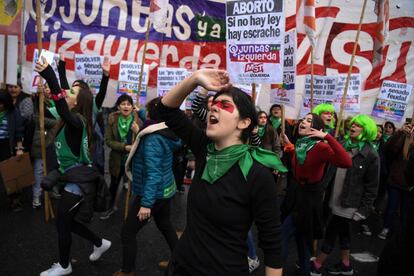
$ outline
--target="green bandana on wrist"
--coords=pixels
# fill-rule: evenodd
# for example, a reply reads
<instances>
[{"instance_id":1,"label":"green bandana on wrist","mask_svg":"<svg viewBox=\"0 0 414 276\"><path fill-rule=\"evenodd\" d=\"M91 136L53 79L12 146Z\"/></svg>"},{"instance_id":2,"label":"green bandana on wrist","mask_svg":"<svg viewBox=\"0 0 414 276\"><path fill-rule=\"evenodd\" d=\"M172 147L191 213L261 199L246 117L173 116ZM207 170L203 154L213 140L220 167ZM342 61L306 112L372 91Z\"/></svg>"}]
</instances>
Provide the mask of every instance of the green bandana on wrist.
<instances>
[{"instance_id":1,"label":"green bandana on wrist","mask_svg":"<svg viewBox=\"0 0 414 276\"><path fill-rule=\"evenodd\" d=\"M321 140L316 140L306 136L300 138L296 141L295 148L297 160L300 165L303 165L306 159L307 154L309 150L313 148L314 145L320 141Z\"/></svg>"},{"instance_id":2,"label":"green bandana on wrist","mask_svg":"<svg viewBox=\"0 0 414 276\"><path fill-rule=\"evenodd\" d=\"M1 113L0 111L0 125L2 123L4 118L5 118L6 114L6 111L2 111Z\"/></svg>"},{"instance_id":3,"label":"green bandana on wrist","mask_svg":"<svg viewBox=\"0 0 414 276\"><path fill-rule=\"evenodd\" d=\"M271 115L270 120L274 129L278 129L280 127L281 123L281 118L277 118L272 116Z\"/></svg>"},{"instance_id":4,"label":"green bandana on wrist","mask_svg":"<svg viewBox=\"0 0 414 276\"><path fill-rule=\"evenodd\" d=\"M118 130L120 137L121 141L125 141L127 135L129 131L131 122L132 122L133 118L132 114L129 114L131 115L127 118L126 118L121 115L119 115L118 120Z\"/></svg>"},{"instance_id":5,"label":"green bandana on wrist","mask_svg":"<svg viewBox=\"0 0 414 276\"><path fill-rule=\"evenodd\" d=\"M233 165L237 162L245 179L247 179L247 176L253 164L253 159L265 166L271 169L281 172L287 172L287 169L283 165L278 156L274 153L258 147L250 147L249 145L241 144L231 146L219 151L215 150L214 144L209 144L207 147L207 161L201 178L211 184L212 184L228 172Z\"/></svg>"},{"instance_id":6,"label":"green bandana on wrist","mask_svg":"<svg viewBox=\"0 0 414 276\"><path fill-rule=\"evenodd\" d=\"M263 136L264 136L266 128L265 126L258 126L258 134L261 139Z\"/></svg>"},{"instance_id":7,"label":"green bandana on wrist","mask_svg":"<svg viewBox=\"0 0 414 276\"><path fill-rule=\"evenodd\" d=\"M350 151L355 148L358 148L358 150L362 150L365 145L365 142L361 141L362 142L355 142L357 143L352 142L350 138L348 138L345 140L344 147L346 151Z\"/></svg>"}]
</instances>

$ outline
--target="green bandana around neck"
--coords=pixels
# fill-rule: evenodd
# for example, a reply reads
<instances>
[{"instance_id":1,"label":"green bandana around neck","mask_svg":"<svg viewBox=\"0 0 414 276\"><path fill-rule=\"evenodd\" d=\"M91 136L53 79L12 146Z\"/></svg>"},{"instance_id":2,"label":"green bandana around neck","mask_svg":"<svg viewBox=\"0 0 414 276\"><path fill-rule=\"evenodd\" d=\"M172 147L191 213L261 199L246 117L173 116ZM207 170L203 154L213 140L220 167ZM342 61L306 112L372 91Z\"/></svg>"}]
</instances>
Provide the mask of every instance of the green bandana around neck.
<instances>
[{"instance_id":1,"label":"green bandana around neck","mask_svg":"<svg viewBox=\"0 0 414 276\"><path fill-rule=\"evenodd\" d=\"M387 135L385 133L382 137L382 138L385 143L390 139L391 135Z\"/></svg>"},{"instance_id":2,"label":"green bandana around neck","mask_svg":"<svg viewBox=\"0 0 414 276\"><path fill-rule=\"evenodd\" d=\"M0 111L0 125L2 123L6 115L6 111L2 111L1 113Z\"/></svg>"},{"instance_id":3,"label":"green bandana around neck","mask_svg":"<svg viewBox=\"0 0 414 276\"><path fill-rule=\"evenodd\" d=\"M358 150L362 150L365 145L365 142L361 141L362 142L355 142L357 143L352 142L350 138L346 138L344 145L344 147L346 151L350 151L355 148L358 148Z\"/></svg>"},{"instance_id":4,"label":"green bandana around neck","mask_svg":"<svg viewBox=\"0 0 414 276\"><path fill-rule=\"evenodd\" d=\"M300 138L296 141L295 148L297 160L300 165L303 165L306 159L308 151L313 148L314 145L320 141L321 140L316 140L306 136Z\"/></svg>"},{"instance_id":5,"label":"green bandana around neck","mask_svg":"<svg viewBox=\"0 0 414 276\"><path fill-rule=\"evenodd\" d=\"M120 115L119 114L118 121L118 130L120 137L121 141L123 141L125 140L130 128L130 125L133 119L133 117L131 113L130 116L126 118L124 116Z\"/></svg>"},{"instance_id":6,"label":"green bandana around neck","mask_svg":"<svg viewBox=\"0 0 414 276\"><path fill-rule=\"evenodd\" d=\"M253 159L265 166L271 169L281 172L287 172L287 169L283 165L278 156L274 153L258 147L253 147L243 144L234 145L219 151L214 149L214 144L212 143L207 146L207 161L201 178L206 181L211 185L228 172L233 165L237 162L245 179L247 180L247 176L253 164Z\"/></svg>"},{"instance_id":7,"label":"green bandana around neck","mask_svg":"<svg viewBox=\"0 0 414 276\"><path fill-rule=\"evenodd\" d=\"M273 128L277 130L280 127L281 123L281 118L277 118L272 116L270 116L270 120L272 124Z\"/></svg>"},{"instance_id":8,"label":"green bandana around neck","mask_svg":"<svg viewBox=\"0 0 414 276\"><path fill-rule=\"evenodd\" d=\"M266 130L266 126L258 126L258 134L261 139L264 135Z\"/></svg>"},{"instance_id":9,"label":"green bandana around neck","mask_svg":"<svg viewBox=\"0 0 414 276\"><path fill-rule=\"evenodd\" d=\"M371 144L374 149L378 152L379 150L380 145L380 141L373 141Z\"/></svg>"}]
</instances>

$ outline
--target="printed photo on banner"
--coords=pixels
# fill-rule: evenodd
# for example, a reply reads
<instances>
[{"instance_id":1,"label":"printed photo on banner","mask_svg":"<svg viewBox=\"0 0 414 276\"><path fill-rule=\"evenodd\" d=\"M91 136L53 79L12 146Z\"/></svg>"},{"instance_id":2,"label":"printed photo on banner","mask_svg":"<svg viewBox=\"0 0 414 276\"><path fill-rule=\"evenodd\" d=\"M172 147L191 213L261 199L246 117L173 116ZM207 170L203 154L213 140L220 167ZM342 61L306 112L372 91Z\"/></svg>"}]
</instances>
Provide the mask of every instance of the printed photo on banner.
<instances>
[{"instance_id":1,"label":"printed photo on banner","mask_svg":"<svg viewBox=\"0 0 414 276\"><path fill-rule=\"evenodd\" d=\"M137 63L133 62L125 61L121 61L118 79L118 84L117 95L119 96L120 94L127 93L132 97L136 104L136 94L138 93L139 79L141 71L141 65ZM142 78L142 83L140 91L140 96L139 105L145 105L147 93L147 89L149 76L149 65L144 65L144 68Z\"/></svg>"},{"instance_id":2,"label":"printed photo on banner","mask_svg":"<svg viewBox=\"0 0 414 276\"><path fill-rule=\"evenodd\" d=\"M404 83L400 83L391 81L384 81L382 85L381 89L376 101L372 112L372 116L389 120L396 122L401 122L404 116L413 89L413 85L408 84Z\"/></svg>"},{"instance_id":3,"label":"printed photo on banner","mask_svg":"<svg viewBox=\"0 0 414 276\"><path fill-rule=\"evenodd\" d=\"M76 54L75 57L75 73L76 79L81 79L85 81L89 86L93 94L95 95L99 92L99 88L103 73L101 65L102 65L104 61L104 57L96 55L92 55Z\"/></svg>"},{"instance_id":4,"label":"printed photo on banner","mask_svg":"<svg viewBox=\"0 0 414 276\"><path fill-rule=\"evenodd\" d=\"M295 108L295 96L296 66L296 31L293 30L285 34L284 54L283 67L283 84L271 84L270 89L270 102L273 104L281 104Z\"/></svg>"},{"instance_id":5,"label":"printed photo on banner","mask_svg":"<svg viewBox=\"0 0 414 276\"><path fill-rule=\"evenodd\" d=\"M283 71L283 55L284 33L285 27L283 9L283 1L270 0L266 1L258 0L226 1L226 12L227 64L227 71L229 72L231 81L235 83L282 83Z\"/></svg>"},{"instance_id":6,"label":"printed photo on banner","mask_svg":"<svg viewBox=\"0 0 414 276\"><path fill-rule=\"evenodd\" d=\"M336 76L314 76L314 84L313 107L314 107L321 103L332 103L335 101L336 97L338 77ZM305 92L300 114L300 118L303 118L306 114L310 112L311 100L311 76L307 74L305 85Z\"/></svg>"},{"instance_id":7,"label":"printed photo on banner","mask_svg":"<svg viewBox=\"0 0 414 276\"><path fill-rule=\"evenodd\" d=\"M34 52L33 56L32 69L32 74L29 91L32 93L36 93L38 90L38 86L40 78L40 75L35 71L34 70L36 63L38 60L42 63L42 57L44 57L49 65L51 66L55 73L58 80L59 82L59 75L57 67L59 60L59 54L54 53L47 50L42 49L40 56L39 55L38 49L35 49ZM43 85L45 83L44 79L43 81Z\"/></svg>"},{"instance_id":8,"label":"printed photo on banner","mask_svg":"<svg viewBox=\"0 0 414 276\"><path fill-rule=\"evenodd\" d=\"M344 112L360 113L360 102L361 80L361 74L352 74L350 80L347 92L346 101L344 107ZM334 105L336 112L340 112L340 107L342 100L345 87L346 80L347 78L347 74L339 74L338 77L338 81L336 89L337 90L336 97L335 102L334 100Z\"/></svg>"}]
</instances>

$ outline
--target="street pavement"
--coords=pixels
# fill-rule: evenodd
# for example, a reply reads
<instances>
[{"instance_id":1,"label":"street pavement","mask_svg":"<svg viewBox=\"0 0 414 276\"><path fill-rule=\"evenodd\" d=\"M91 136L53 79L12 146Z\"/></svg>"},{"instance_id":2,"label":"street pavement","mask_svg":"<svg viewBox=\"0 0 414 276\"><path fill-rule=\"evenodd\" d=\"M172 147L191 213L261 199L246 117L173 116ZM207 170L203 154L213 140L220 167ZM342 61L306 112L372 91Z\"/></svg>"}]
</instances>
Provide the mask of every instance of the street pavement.
<instances>
[{"instance_id":1,"label":"street pavement","mask_svg":"<svg viewBox=\"0 0 414 276\"><path fill-rule=\"evenodd\" d=\"M28 188L23 195L24 208L22 212L15 213L2 204L0 209L0 276L26 276L36 275L50 267L52 263L58 261L57 235L54 222L44 223L44 209L31 209L31 192ZM112 247L97 263L91 263L88 258L92 250L92 244L73 234L73 241L71 255L73 271L73 275L111 275L121 267L121 244L120 235L123 218L123 212L119 211L106 221L100 221L97 213L89 226L96 233L102 237L112 241ZM137 236L138 251L136 261L136 275L153 276L163 275L163 271L158 268L159 261L168 259L170 252L165 240L152 221L139 232ZM369 252L377 256L380 254L385 242L378 239L376 235L380 230L381 220L374 215L370 220L374 234L371 238L359 234L359 227L356 223L352 223L352 253ZM186 206L186 195L177 195L173 200L171 220L178 231L185 228ZM360 263L353 261L355 275L372 276L376 275L376 263ZM295 245L292 240L290 247L290 254L285 266L284 275L289 276L296 275L295 263L297 259ZM329 259L328 264L333 264L339 260L339 252L337 248ZM260 266L258 270L251 275L264 275L264 267ZM259 248L258 253L262 261L264 256Z\"/></svg>"}]
</instances>

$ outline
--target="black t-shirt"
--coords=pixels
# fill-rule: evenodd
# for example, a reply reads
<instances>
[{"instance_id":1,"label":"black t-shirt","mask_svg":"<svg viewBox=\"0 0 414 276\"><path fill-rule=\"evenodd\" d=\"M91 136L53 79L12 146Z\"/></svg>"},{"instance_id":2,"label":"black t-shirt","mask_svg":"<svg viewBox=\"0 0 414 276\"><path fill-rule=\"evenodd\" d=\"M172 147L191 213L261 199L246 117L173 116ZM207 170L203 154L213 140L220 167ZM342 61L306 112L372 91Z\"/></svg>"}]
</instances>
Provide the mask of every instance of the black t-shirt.
<instances>
[{"instance_id":1,"label":"black t-shirt","mask_svg":"<svg viewBox=\"0 0 414 276\"><path fill-rule=\"evenodd\" d=\"M167 125L188 145L196 158L196 166L195 175L189 191L187 205L187 226L173 252L172 261L183 267L191 275L249 275L247 256L247 235L254 220L258 229L259 235L259 244L265 255L264 265L275 268L281 268L280 224L276 184L270 170L262 165L255 161L247 177L246 182L238 165L234 165L225 175L212 184L200 179L206 162L206 145L211 142L207 137L204 132L192 124L180 110L168 108L159 103L158 108Z\"/></svg>"}]
</instances>

